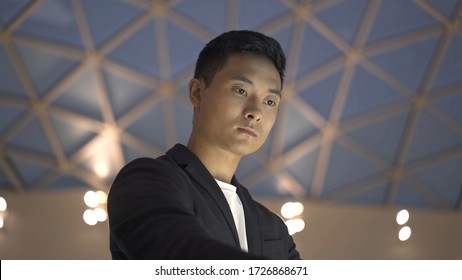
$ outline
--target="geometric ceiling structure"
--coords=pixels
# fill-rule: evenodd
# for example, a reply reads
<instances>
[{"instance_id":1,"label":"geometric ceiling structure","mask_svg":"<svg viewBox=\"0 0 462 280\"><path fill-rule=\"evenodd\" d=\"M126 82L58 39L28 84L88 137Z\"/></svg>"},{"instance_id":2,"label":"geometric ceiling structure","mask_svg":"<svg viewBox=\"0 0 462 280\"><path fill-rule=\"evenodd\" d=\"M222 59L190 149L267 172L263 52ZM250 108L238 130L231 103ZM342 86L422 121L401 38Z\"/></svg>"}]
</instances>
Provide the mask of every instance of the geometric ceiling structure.
<instances>
[{"instance_id":1,"label":"geometric ceiling structure","mask_svg":"<svg viewBox=\"0 0 462 280\"><path fill-rule=\"evenodd\" d=\"M46 192L71 188L93 188L107 191L117 171L129 161L141 156L158 157L177 142L186 143L191 129L192 109L187 93L187 83L192 76L197 55L206 42L223 32L234 29L253 29L274 37L282 44L287 56L286 79L277 123L264 146L257 152L243 159L237 173L239 179L254 195L331 201L345 203L461 211L462 200L462 1L452 0L379 1L235 0L119 0L0 0L0 192Z\"/></svg>"}]
</instances>

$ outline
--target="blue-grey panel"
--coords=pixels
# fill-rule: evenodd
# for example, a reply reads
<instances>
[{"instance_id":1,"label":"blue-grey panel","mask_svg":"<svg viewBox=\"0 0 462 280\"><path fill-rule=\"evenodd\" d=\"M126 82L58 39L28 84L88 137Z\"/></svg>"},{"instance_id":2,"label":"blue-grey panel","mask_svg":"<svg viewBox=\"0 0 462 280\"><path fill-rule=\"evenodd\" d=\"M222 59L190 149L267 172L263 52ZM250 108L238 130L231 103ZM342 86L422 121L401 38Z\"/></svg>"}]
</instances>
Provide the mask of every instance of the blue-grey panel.
<instances>
[{"instance_id":1,"label":"blue-grey panel","mask_svg":"<svg viewBox=\"0 0 462 280\"><path fill-rule=\"evenodd\" d=\"M343 54L339 49L328 40L309 25L308 24L305 28L304 38L298 63L298 73L297 77L300 77L308 72L313 70L325 63L335 58L341 57Z\"/></svg>"},{"instance_id":2,"label":"blue-grey panel","mask_svg":"<svg viewBox=\"0 0 462 280\"><path fill-rule=\"evenodd\" d=\"M54 127L61 144L66 154L66 155L70 156L81 148L98 134L93 131L89 130L82 124L66 117L52 113L50 116L51 121Z\"/></svg>"},{"instance_id":3,"label":"blue-grey panel","mask_svg":"<svg viewBox=\"0 0 462 280\"><path fill-rule=\"evenodd\" d=\"M456 206L459 200L459 197L462 192L462 157L459 156L421 169L409 175L414 178L442 197Z\"/></svg>"},{"instance_id":4,"label":"blue-grey panel","mask_svg":"<svg viewBox=\"0 0 462 280\"><path fill-rule=\"evenodd\" d=\"M340 3L328 9L323 10L315 15L324 22L339 35L346 41L352 44L366 9L367 5L371 1L363 0L348 0Z\"/></svg>"},{"instance_id":5,"label":"blue-grey panel","mask_svg":"<svg viewBox=\"0 0 462 280\"><path fill-rule=\"evenodd\" d=\"M101 105L101 100L98 86L96 81L95 72L91 70L86 70L67 88L61 94L52 104L55 106L63 108L98 120L102 120Z\"/></svg>"},{"instance_id":6,"label":"blue-grey panel","mask_svg":"<svg viewBox=\"0 0 462 280\"><path fill-rule=\"evenodd\" d=\"M440 24L440 22L419 7L411 1L391 0L382 1L374 22L369 34L368 42L376 41L416 30L427 27Z\"/></svg>"},{"instance_id":7,"label":"blue-grey panel","mask_svg":"<svg viewBox=\"0 0 462 280\"><path fill-rule=\"evenodd\" d=\"M158 148L162 150L166 150L166 136L164 126L164 106L163 102L160 102L154 106L150 109L145 112L142 116L128 127L126 129L127 132L131 133L136 136L143 140L147 143L152 143Z\"/></svg>"},{"instance_id":8,"label":"blue-grey panel","mask_svg":"<svg viewBox=\"0 0 462 280\"><path fill-rule=\"evenodd\" d=\"M110 103L111 103L113 112L117 120L118 119L128 112L134 106L139 103L153 93L153 88L148 88L143 85L132 80L128 77L124 77L118 74L111 72L110 69L102 72L106 87Z\"/></svg>"},{"instance_id":9,"label":"blue-grey panel","mask_svg":"<svg viewBox=\"0 0 462 280\"><path fill-rule=\"evenodd\" d=\"M6 95L14 97L26 97L24 90L14 68L9 59L3 45L0 45L0 95Z\"/></svg>"},{"instance_id":10,"label":"blue-grey panel","mask_svg":"<svg viewBox=\"0 0 462 280\"><path fill-rule=\"evenodd\" d=\"M342 114L342 120L375 110L383 106L405 100L405 97L383 81L360 66L358 66L355 71Z\"/></svg>"},{"instance_id":11,"label":"blue-grey panel","mask_svg":"<svg viewBox=\"0 0 462 280\"><path fill-rule=\"evenodd\" d=\"M79 48L83 48L83 44L81 38L79 28L76 21L72 7L71 0L45 0L38 8L34 10L30 16L19 27L16 32L25 34L43 39L73 46Z\"/></svg>"},{"instance_id":12,"label":"blue-grey panel","mask_svg":"<svg viewBox=\"0 0 462 280\"><path fill-rule=\"evenodd\" d=\"M333 142L328 166L322 191L322 196L327 196L345 186L350 185L360 180L376 175L381 171L370 162L367 161L358 155L336 142Z\"/></svg>"},{"instance_id":13,"label":"blue-grey panel","mask_svg":"<svg viewBox=\"0 0 462 280\"><path fill-rule=\"evenodd\" d=\"M431 86L432 89L436 89L445 86L458 82L462 82L462 36L458 35L454 33L454 34L451 38L451 40L442 63L437 70L439 70Z\"/></svg>"},{"instance_id":14,"label":"blue-grey panel","mask_svg":"<svg viewBox=\"0 0 462 280\"><path fill-rule=\"evenodd\" d=\"M122 143L121 146L122 146L122 150L124 157L125 163L131 162L133 160L142 157L149 157L153 158L157 156L158 155L150 155L146 153L140 151Z\"/></svg>"},{"instance_id":15,"label":"blue-grey panel","mask_svg":"<svg viewBox=\"0 0 462 280\"><path fill-rule=\"evenodd\" d=\"M273 19L290 11L289 7L285 5L279 0L255 0L253 1L241 1L239 8L239 29L255 29L259 27Z\"/></svg>"},{"instance_id":16,"label":"blue-grey panel","mask_svg":"<svg viewBox=\"0 0 462 280\"><path fill-rule=\"evenodd\" d=\"M290 23L289 25L278 31L273 33L269 32L268 35L276 39L279 43L283 49L286 56L290 56L289 55L290 46L293 35L294 24ZM290 64L286 66L290 67Z\"/></svg>"},{"instance_id":17,"label":"blue-grey panel","mask_svg":"<svg viewBox=\"0 0 462 280\"><path fill-rule=\"evenodd\" d=\"M34 117L29 121L7 141L7 146L15 147L16 148L20 148L41 154L51 156L55 155L54 154L52 147L48 139L38 118Z\"/></svg>"},{"instance_id":18,"label":"blue-grey panel","mask_svg":"<svg viewBox=\"0 0 462 280\"><path fill-rule=\"evenodd\" d=\"M187 144L192 130L193 112L192 106L187 108L175 101L174 105L174 109L176 125L176 140L178 143Z\"/></svg>"},{"instance_id":19,"label":"blue-grey panel","mask_svg":"<svg viewBox=\"0 0 462 280\"><path fill-rule=\"evenodd\" d=\"M263 167L263 164L252 156L253 155L248 155L244 157L243 157L240 162L237 170L236 171L236 177L240 180L244 179L246 176L250 176Z\"/></svg>"},{"instance_id":20,"label":"blue-grey panel","mask_svg":"<svg viewBox=\"0 0 462 280\"><path fill-rule=\"evenodd\" d=\"M9 181L7 177L1 169L0 170L0 190L13 190L13 188Z\"/></svg>"},{"instance_id":21,"label":"blue-grey panel","mask_svg":"<svg viewBox=\"0 0 462 280\"><path fill-rule=\"evenodd\" d=\"M95 45L99 47L111 37L128 24L143 12L141 8L131 5L129 2L109 0L100 0L96 1L92 0L82 0L83 5L88 23Z\"/></svg>"},{"instance_id":22,"label":"blue-grey panel","mask_svg":"<svg viewBox=\"0 0 462 280\"><path fill-rule=\"evenodd\" d=\"M328 119L331 112L332 105L338 88L338 84L340 80L341 75L341 71L337 71L322 80L311 86L301 91L298 95L311 106L326 119Z\"/></svg>"},{"instance_id":23,"label":"blue-grey panel","mask_svg":"<svg viewBox=\"0 0 462 280\"><path fill-rule=\"evenodd\" d=\"M264 177L261 181L251 188L249 190L252 196L259 197L274 197L276 196L282 198L293 198L293 195L289 192L282 186L280 185L280 181L277 176L273 175L269 175Z\"/></svg>"},{"instance_id":24,"label":"blue-grey panel","mask_svg":"<svg viewBox=\"0 0 462 280\"><path fill-rule=\"evenodd\" d=\"M57 83L63 78L76 66L78 62L68 57L56 53L51 50L25 43L17 43L16 46L28 71L29 74L32 79L39 94L43 96Z\"/></svg>"},{"instance_id":25,"label":"blue-grey panel","mask_svg":"<svg viewBox=\"0 0 462 280\"><path fill-rule=\"evenodd\" d=\"M456 95L444 98L440 100L434 102L436 106L442 110L447 114L462 124L462 91Z\"/></svg>"},{"instance_id":26,"label":"blue-grey panel","mask_svg":"<svg viewBox=\"0 0 462 280\"><path fill-rule=\"evenodd\" d=\"M183 71L189 67L194 67L197 57L206 42L204 42L197 37L190 33L185 31L180 27L173 23L169 22L167 24L167 29L169 48L169 55L171 64L172 76L174 76Z\"/></svg>"},{"instance_id":27,"label":"blue-grey panel","mask_svg":"<svg viewBox=\"0 0 462 280\"><path fill-rule=\"evenodd\" d=\"M40 162L35 160L29 159L14 155L7 156L10 158L15 168L18 172L23 180L26 184L26 188L31 188L35 186L35 182L50 169L51 166L41 161Z\"/></svg>"},{"instance_id":28,"label":"blue-grey panel","mask_svg":"<svg viewBox=\"0 0 462 280\"><path fill-rule=\"evenodd\" d=\"M204 27L209 29L213 31L218 34L222 34L225 30L225 25L226 17L227 9L226 11L228 1L224 0L217 0L213 1L205 0L196 0L194 1L181 1L172 8L172 9L177 11L186 17L193 20L198 23Z\"/></svg>"},{"instance_id":29,"label":"blue-grey panel","mask_svg":"<svg viewBox=\"0 0 462 280\"><path fill-rule=\"evenodd\" d=\"M9 105L1 104L0 102L0 134L4 133L25 111L24 107Z\"/></svg>"},{"instance_id":30,"label":"blue-grey panel","mask_svg":"<svg viewBox=\"0 0 462 280\"><path fill-rule=\"evenodd\" d=\"M284 126L284 134L282 137L284 142L283 146L284 151L287 151L293 148L319 131L319 128L317 127L300 112L294 105L288 104L286 109L287 111L286 118Z\"/></svg>"},{"instance_id":31,"label":"blue-grey panel","mask_svg":"<svg viewBox=\"0 0 462 280\"><path fill-rule=\"evenodd\" d=\"M410 88L417 91L420 87L428 66L432 59L440 38L439 36L434 36L428 39L409 45L407 45L401 48L392 50L370 58L374 62L384 69L390 74Z\"/></svg>"},{"instance_id":32,"label":"blue-grey panel","mask_svg":"<svg viewBox=\"0 0 462 280\"><path fill-rule=\"evenodd\" d=\"M406 183L402 183L398 185L398 186L393 203L393 205L404 207L426 208L433 209L437 209L438 205L434 202L429 200L406 185Z\"/></svg>"},{"instance_id":33,"label":"blue-grey panel","mask_svg":"<svg viewBox=\"0 0 462 280\"><path fill-rule=\"evenodd\" d=\"M455 9L458 3L460 3L460 0L427 0L428 4L429 3L440 12L444 15L449 18L453 17L456 11Z\"/></svg>"},{"instance_id":34,"label":"blue-grey panel","mask_svg":"<svg viewBox=\"0 0 462 280\"><path fill-rule=\"evenodd\" d=\"M341 203L352 204L358 204L373 205L382 204L385 200L387 190L388 186L388 182L383 182L377 184L370 187L366 190L349 196L345 198L340 200Z\"/></svg>"},{"instance_id":35,"label":"blue-grey panel","mask_svg":"<svg viewBox=\"0 0 462 280\"><path fill-rule=\"evenodd\" d=\"M408 116L408 112L406 111L381 120L367 123L366 125L347 132L347 135L356 141L365 146L391 163L393 162L397 154L397 150L402 140L402 137Z\"/></svg>"},{"instance_id":36,"label":"blue-grey panel","mask_svg":"<svg viewBox=\"0 0 462 280\"><path fill-rule=\"evenodd\" d=\"M0 25L6 26L6 25L10 24L10 21L14 19L28 3L32 1L33 0L2 0L4 1L0 1Z\"/></svg>"},{"instance_id":37,"label":"blue-grey panel","mask_svg":"<svg viewBox=\"0 0 462 280\"><path fill-rule=\"evenodd\" d=\"M414 161L438 152L458 147L462 147L462 134L455 131L429 113L425 110L421 112L409 150L406 162Z\"/></svg>"},{"instance_id":38,"label":"blue-grey panel","mask_svg":"<svg viewBox=\"0 0 462 280\"><path fill-rule=\"evenodd\" d=\"M298 181L300 185L304 187L308 194L311 188L311 184L316 166L318 156L319 148L316 148L304 155L300 157L300 158L289 165L284 166L292 176Z\"/></svg>"},{"instance_id":39,"label":"blue-grey panel","mask_svg":"<svg viewBox=\"0 0 462 280\"><path fill-rule=\"evenodd\" d=\"M47 185L47 190L62 190L63 188L70 189L81 188L85 188L85 189L89 187L88 184L75 177L71 174L66 173L62 173L50 182Z\"/></svg>"},{"instance_id":40,"label":"blue-grey panel","mask_svg":"<svg viewBox=\"0 0 462 280\"><path fill-rule=\"evenodd\" d=\"M159 71L157 52L155 33L155 23L151 20L124 41L108 54L108 57L125 65L133 69L150 75L157 76L159 75L160 69Z\"/></svg>"}]
</instances>

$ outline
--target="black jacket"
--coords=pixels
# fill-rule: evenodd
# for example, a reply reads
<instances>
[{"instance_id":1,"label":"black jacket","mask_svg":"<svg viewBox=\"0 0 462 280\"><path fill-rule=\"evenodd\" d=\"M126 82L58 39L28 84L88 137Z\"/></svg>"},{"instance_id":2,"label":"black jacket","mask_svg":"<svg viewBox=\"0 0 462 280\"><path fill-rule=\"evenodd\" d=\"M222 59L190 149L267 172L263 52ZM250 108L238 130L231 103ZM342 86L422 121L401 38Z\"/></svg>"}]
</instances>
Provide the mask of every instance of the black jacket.
<instances>
[{"instance_id":1,"label":"black jacket","mask_svg":"<svg viewBox=\"0 0 462 280\"><path fill-rule=\"evenodd\" d=\"M231 211L224 195L212 176L198 158L183 145L177 144L164 155L156 159L146 158L136 159L124 167L116 177L108 196L108 210L110 230L110 247L113 259L282 259L300 259L299 255L283 221L276 215L252 199L247 189L239 184L235 177L231 183L237 187L237 193L244 207L249 254L240 251L238 236Z\"/></svg>"}]
</instances>

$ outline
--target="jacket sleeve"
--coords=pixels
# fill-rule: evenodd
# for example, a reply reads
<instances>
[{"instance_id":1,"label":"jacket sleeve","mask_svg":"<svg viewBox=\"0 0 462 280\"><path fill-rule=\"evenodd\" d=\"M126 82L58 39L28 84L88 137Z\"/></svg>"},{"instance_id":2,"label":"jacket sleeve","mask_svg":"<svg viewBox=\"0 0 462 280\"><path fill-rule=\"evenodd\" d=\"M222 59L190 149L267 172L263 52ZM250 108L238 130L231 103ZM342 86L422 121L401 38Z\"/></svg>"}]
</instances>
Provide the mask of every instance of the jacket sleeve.
<instances>
[{"instance_id":1,"label":"jacket sleeve","mask_svg":"<svg viewBox=\"0 0 462 280\"><path fill-rule=\"evenodd\" d=\"M111 245L111 252L114 259L261 259L261 257L253 256L233 247L212 238L194 215L192 202L188 195L189 191L184 182L184 176L167 163L157 160L145 158L136 160L123 168L114 181L108 196L108 210Z\"/></svg>"}]
</instances>

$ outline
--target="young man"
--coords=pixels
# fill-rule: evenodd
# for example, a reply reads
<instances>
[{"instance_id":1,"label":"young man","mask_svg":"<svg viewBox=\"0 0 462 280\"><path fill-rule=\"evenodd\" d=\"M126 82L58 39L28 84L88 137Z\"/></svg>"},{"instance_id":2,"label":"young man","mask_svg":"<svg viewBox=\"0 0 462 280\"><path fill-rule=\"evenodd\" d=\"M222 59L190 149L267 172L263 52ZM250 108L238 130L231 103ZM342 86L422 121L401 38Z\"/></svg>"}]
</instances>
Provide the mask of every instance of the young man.
<instances>
[{"instance_id":1,"label":"young man","mask_svg":"<svg viewBox=\"0 0 462 280\"><path fill-rule=\"evenodd\" d=\"M219 36L208 43L199 55L194 76L189 85L189 97L194 108L193 129L187 146L177 144L164 155L156 159L144 158L134 160L122 169L116 178L109 193L108 204L110 231L110 247L113 259L300 259L299 255L283 221L276 215L252 199L246 188L239 184L234 175L241 157L257 151L265 141L276 119L285 70L285 56L277 41L260 33L249 31L230 31Z\"/></svg>"}]
</instances>

